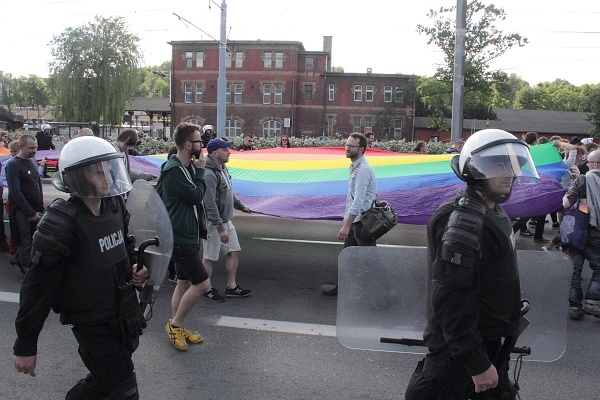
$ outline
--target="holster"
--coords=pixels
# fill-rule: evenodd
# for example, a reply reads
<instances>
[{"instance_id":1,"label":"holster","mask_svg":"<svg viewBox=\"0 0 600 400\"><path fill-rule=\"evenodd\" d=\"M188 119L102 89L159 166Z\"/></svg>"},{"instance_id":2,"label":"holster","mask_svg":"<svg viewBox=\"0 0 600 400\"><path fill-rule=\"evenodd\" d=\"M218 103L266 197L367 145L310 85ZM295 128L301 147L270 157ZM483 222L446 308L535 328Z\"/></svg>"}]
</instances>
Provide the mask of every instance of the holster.
<instances>
[{"instance_id":1,"label":"holster","mask_svg":"<svg viewBox=\"0 0 600 400\"><path fill-rule=\"evenodd\" d=\"M136 339L143 334L143 330L146 326L146 323L143 317L135 288L133 282L127 282L119 286L120 310L119 314L124 326L125 326L127 334L130 338Z\"/></svg>"}]
</instances>

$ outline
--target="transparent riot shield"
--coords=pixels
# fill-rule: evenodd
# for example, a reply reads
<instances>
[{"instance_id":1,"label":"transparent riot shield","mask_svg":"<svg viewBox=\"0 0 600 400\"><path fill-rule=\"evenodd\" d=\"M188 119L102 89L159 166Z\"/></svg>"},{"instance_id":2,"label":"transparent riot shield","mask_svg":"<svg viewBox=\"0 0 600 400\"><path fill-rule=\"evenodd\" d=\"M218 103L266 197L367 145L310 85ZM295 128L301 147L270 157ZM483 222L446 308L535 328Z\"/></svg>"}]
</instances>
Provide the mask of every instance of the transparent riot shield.
<instances>
[{"instance_id":1,"label":"transparent riot shield","mask_svg":"<svg viewBox=\"0 0 600 400\"><path fill-rule=\"evenodd\" d=\"M426 348L422 346L422 335L427 321L425 314L425 287L427 256L425 247L396 246L392 247L348 247L339 254L339 281L336 330L339 342L347 348L409 353L426 353ZM529 300L529 310L525 316L530 322L519 337L516 346L531 348L531 354L524 360L535 361L555 361L565 352L569 285L573 266L569 257L559 252L517 251L521 282L522 298Z\"/></svg>"},{"instance_id":2,"label":"transparent riot shield","mask_svg":"<svg viewBox=\"0 0 600 400\"><path fill-rule=\"evenodd\" d=\"M149 278L147 284L152 286L151 298L141 298L145 302L152 305L165 278L173 247L173 232L170 218L162 200L154 188L147 182L143 180L136 180L133 185L133 189L129 194L126 205L131 216L129 226L129 233L135 237L136 245L136 250L142 250L138 256L138 262L143 256L143 262L149 271ZM150 312L149 308L146 312Z\"/></svg>"}]
</instances>

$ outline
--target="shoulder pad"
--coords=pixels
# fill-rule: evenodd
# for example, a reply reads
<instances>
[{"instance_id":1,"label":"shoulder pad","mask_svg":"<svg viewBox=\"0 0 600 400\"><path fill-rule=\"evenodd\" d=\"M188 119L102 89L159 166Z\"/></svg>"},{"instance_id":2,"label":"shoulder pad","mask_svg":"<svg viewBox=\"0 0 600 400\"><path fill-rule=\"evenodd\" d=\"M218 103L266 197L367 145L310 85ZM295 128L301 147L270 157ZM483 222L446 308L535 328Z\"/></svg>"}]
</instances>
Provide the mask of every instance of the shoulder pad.
<instances>
[{"instance_id":1,"label":"shoulder pad","mask_svg":"<svg viewBox=\"0 0 600 400\"><path fill-rule=\"evenodd\" d=\"M33 237L32 252L32 263L38 264L42 256L47 256L43 261L52 262L57 258L69 256L72 230L72 222L78 210L77 206L69 202L62 199L56 199L43 213Z\"/></svg>"},{"instance_id":2,"label":"shoulder pad","mask_svg":"<svg viewBox=\"0 0 600 400\"><path fill-rule=\"evenodd\" d=\"M481 246L481 236L483 231L485 214L486 210L485 205L473 199L466 197L462 197L456 201L456 208L451 213L447 223L446 230L442 238L441 255L444 260L459 265L467 267L472 266L479 257Z\"/></svg>"}]
</instances>

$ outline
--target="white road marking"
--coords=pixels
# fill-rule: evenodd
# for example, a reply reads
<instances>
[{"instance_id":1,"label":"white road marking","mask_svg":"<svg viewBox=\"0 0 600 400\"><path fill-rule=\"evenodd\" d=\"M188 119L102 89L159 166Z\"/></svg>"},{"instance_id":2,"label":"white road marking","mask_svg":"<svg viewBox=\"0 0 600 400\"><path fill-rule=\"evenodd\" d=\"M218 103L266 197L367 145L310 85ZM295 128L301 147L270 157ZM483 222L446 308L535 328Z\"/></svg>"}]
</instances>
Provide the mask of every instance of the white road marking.
<instances>
[{"instance_id":1,"label":"white road marking","mask_svg":"<svg viewBox=\"0 0 600 400\"><path fill-rule=\"evenodd\" d=\"M337 245L343 245L343 242L339 241L333 242L335 241L322 241L312 240L290 239L278 238L256 237L252 237L253 240L267 241L280 242L297 243L314 244ZM425 248L425 246L413 246L397 245L381 244L377 244L377 247L403 248Z\"/></svg>"},{"instance_id":2,"label":"white road marking","mask_svg":"<svg viewBox=\"0 0 600 400\"><path fill-rule=\"evenodd\" d=\"M216 320L212 325L226 327L265 331L321 336L336 337L336 327L333 325L326 325L302 323L293 322L258 319L236 317L220 316Z\"/></svg>"},{"instance_id":3,"label":"white road marking","mask_svg":"<svg viewBox=\"0 0 600 400\"><path fill-rule=\"evenodd\" d=\"M0 302L6 302L19 303L19 297L20 297L19 293L7 292L1 292L0 290Z\"/></svg>"}]
</instances>

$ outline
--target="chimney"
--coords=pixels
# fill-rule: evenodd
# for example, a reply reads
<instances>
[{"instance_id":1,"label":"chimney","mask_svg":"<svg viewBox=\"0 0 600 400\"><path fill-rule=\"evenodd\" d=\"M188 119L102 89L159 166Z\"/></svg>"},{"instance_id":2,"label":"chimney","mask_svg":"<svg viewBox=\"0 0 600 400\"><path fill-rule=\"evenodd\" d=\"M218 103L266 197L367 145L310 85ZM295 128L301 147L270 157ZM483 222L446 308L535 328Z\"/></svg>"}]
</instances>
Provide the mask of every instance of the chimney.
<instances>
[{"instance_id":1,"label":"chimney","mask_svg":"<svg viewBox=\"0 0 600 400\"><path fill-rule=\"evenodd\" d=\"M323 36L323 52L325 52L329 55L327 55L327 59L326 72L330 72L331 70L332 47L332 36Z\"/></svg>"},{"instance_id":2,"label":"chimney","mask_svg":"<svg viewBox=\"0 0 600 400\"><path fill-rule=\"evenodd\" d=\"M367 74L372 74L372 68L367 68Z\"/></svg>"}]
</instances>

